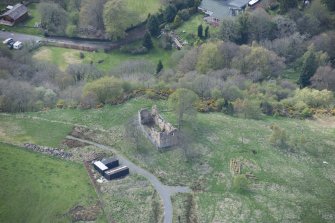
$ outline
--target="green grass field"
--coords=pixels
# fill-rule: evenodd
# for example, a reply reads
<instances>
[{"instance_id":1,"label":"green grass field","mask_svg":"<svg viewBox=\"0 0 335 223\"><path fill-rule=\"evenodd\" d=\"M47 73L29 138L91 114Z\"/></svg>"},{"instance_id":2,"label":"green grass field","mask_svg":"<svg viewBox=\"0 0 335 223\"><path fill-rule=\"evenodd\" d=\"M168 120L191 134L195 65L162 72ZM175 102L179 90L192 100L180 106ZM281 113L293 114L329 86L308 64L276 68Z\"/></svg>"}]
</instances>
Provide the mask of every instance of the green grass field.
<instances>
[{"instance_id":1,"label":"green grass field","mask_svg":"<svg viewBox=\"0 0 335 223\"><path fill-rule=\"evenodd\" d=\"M126 0L127 10L128 8L130 12L131 11L138 13L140 17L140 20L143 21L148 17L148 14L153 14L157 12L162 5L160 0L144 0L140 1L136 0Z\"/></svg>"},{"instance_id":2,"label":"green grass field","mask_svg":"<svg viewBox=\"0 0 335 223\"><path fill-rule=\"evenodd\" d=\"M23 149L6 144L0 143L0 201L0 222L14 223L19 222L71 222L71 219L65 214L74 206L79 204L85 206L91 205L97 203L97 197L91 185L87 174L83 165L61 160L30 152ZM97 222L107 222L101 213Z\"/></svg>"},{"instance_id":3,"label":"green grass field","mask_svg":"<svg viewBox=\"0 0 335 223\"><path fill-rule=\"evenodd\" d=\"M34 58L38 60L43 60L51 62L57 65L59 69L65 71L69 64L91 63L89 62L93 61L96 66L103 71L107 72L121 64L122 62L136 60L146 60L150 61L154 64L157 64L159 60L161 60L165 68L168 68L170 63L170 58L172 51L167 51L157 47L151 50L148 54L142 55L133 55L122 53L118 50L109 53L99 52L84 52L85 57L82 61L79 55L81 51L77 50L69 49L54 47L43 47L34 52ZM105 62L98 64L97 62L101 60ZM155 44L157 45L157 41Z\"/></svg>"},{"instance_id":4,"label":"green grass field","mask_svg":"<svg viewBox=\"0 0 335 223\"><path fill-rule=\"evenodd\" d=\"M221 113L198 114L192 121L185 124L184 129L188 136L184 146L166 150L157 150L145 139L141 139L138 147L126 136L125 132L130 130L126 124L130 119L136 117L138 109L156 104L162 111L167 109L166 101L154 101L143 98L138 98L121 105L113 106L107 106L101 109L83 111L66 109L62 110L56 109L46 112L28 113L27 116L34 116L52 120L57 120L86 125L92 128L101 128L109 130L111 135L118 131L122 135L121 140L114 140L113 135L98 139L113 146L130 159L155 174L165 183L171 185L186 185L197 189L194 193L198 222L332 222L335 218L335 189L334 185L335 179L335 149L335 119L301 120L282 118L266 117L261 120L254 120L238 118L225 115ZM276 124L286 131L291 140L304 136L305 142L300 148L292 152L274 147L269 142L272 124ZM230 171L229 164L231 159L238 159L244 162L243 173L252 172L257 180L249 180L248 190L242 193L233 189L233 176ZM161 114L175 124L175 116L169 111ZM185 203L176 195L177 206Z\"/></svg>"},{"instance_id":5,"label":"green grass field","mask_svg":"<svg viewBox=\"0 0 335 223\"><path fill-rule=\"evenodd\" d=\"M208 25L203 19L204 16L201 14L197 14L193 16L189 19L190 20L184 22L181 26L176 29L175 32L185 40L186 40L190 43L192 43L196 40L197 36L197 30L199 25L201 25L203 26L203 30L205 30L206 26ZM209 31L210 35L215 35L219 30L219 28L217 27L209 26Z\"/></svg>"},{"instance_id":6,"label":"green grass field","mask_svg":"<svg viewBox=\"0 0 335 223\"><path fill-rule=\"evenodd\" d=\"M31 143L48 146L54 147L58 147L63 139L71 130L73 126L57 123L52 123L40 120L35 120L24 118L20 115L6 116L0 114L0 141L20 145L24 143Z\"/></svg>"}]
</instances>

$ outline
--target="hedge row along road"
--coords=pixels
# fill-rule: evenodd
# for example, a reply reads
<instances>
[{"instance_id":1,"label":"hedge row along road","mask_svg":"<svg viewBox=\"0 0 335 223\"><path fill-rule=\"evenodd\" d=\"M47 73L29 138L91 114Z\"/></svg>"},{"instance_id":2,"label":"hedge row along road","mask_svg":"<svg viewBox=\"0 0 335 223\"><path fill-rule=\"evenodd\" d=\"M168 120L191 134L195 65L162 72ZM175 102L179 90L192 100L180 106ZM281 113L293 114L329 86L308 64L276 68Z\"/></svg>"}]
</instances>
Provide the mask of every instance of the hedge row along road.
<instances>
[{"instance_id":1,"label":"hedge row along road","mask_svg":"<svg viewBox=\"0 0 335 223\"><path fill-rule=\"evenodd\" d=\"M0 31L0 38L1 42L8 38L12 38L16 41L19 41L25 43L41 41L42 42L48 42L51 44L55 44L71 46L74 48L76 47L91 48L92 50L111 49L115 49L135 41L139 39L142 39L145 33L145 29L142 25L129 31L127 35L124 39L117 41L100 40L78 39L71 38L65 37L43 37L32 35L4 31Z\"/></svg>"}]
</instances>

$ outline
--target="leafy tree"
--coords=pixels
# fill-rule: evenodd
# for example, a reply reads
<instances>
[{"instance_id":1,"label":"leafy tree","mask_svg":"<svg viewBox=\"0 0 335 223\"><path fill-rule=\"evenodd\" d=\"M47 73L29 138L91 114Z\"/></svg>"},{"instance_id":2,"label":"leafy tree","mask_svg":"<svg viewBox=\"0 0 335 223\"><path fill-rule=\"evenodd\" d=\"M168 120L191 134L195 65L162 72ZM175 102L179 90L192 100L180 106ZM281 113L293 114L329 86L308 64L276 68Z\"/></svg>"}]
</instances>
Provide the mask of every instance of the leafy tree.
<instances>
[{"instance_id":1,"label":"leafy tree","mask_svg":"<svg viewBox=\"0 0 335 223\"><path fill-rule=\"evenodd\" d=\"M65 10L58 5L54 3L52 3L42 2L41 4L40 2L38 9L41 15L41 23L42 27L48 31L50 33L54 34L61 35L65 34L65 32L67 24L67 14Z\"/></svg>"},{"instance_id":2,"label":"leafy tree","mask_svg":"<svg viewBox=\"0 0 335 223\"><path fill-rule=\"evenodd\" d=\"M68 66L67 70L67 74L69 74L73 79L75 83L85 80L87 81L92 80L98 79L98 78L102 77L102 72L95 67L94 65L88 64L72 64Z\"/></svg>"},{"instance_id":3,"label":"leafy tree","mask_svg":"<svg viewBox=\"0 0 335 223\"><path fill-rule=\"evenodd\" d=\"M118 98L119 97L120 97L123 91L122 86L122 82L118 79L111 77L104 77L99 79L92 82L87 83L84 88L83 92L84 96L91 94L95 95L100 103L104 103L103 104L111 102L111 103L115 103Z\"/></svg>"},{"instance_id":4,"label":"leafy tree","mask_svg":"<svg viewBox=\"0 0 335 223\"><path fill-rule=\"evenodd\" d=\"M147 28L151 35L154 36L158 36L160 33L159 22L156 15L151 15L148 19L147 24Z\"/></svg>"},{"instance_id":5,"label":"leafy tree","mask_svg":"<svg viewBox=\"0 0 335 223\"><path fill-rule=\"evenodd\" d=\"M153 44L150 33L148 32L146 32L144 36L144 37L142 45L148 49L149 50L153 48Z\"/></svg>"},{"instance_id":6,"label":"leafy tree","mask_svg":"<svg viewBox=\"0 0 335 223\"><path fill-rule=\"evenodd\" d=\"M223 19L220 26L219 36L222 40L227 41L236 42L240 39L240 35L239 24L235 19L226 18L228 19Z\"/></svg>"},{"instance_id":7,"label":"leafy tree","mask_svg":"<svg viewBox=\"0 0 335 223\"><path fill-rule=\"evenodd\" d=\"M68 25L66 29L66 35L70 37L74 37L76 34L77 27L74 25Z\"/></svg>"},{"instance_id":8,"label":"leafy tree","mask_svg":"<svg viewBox=\"0 0 335 223\"><path fill-rule=\"evenodd\" d=\"M182 24L182 20L180 16L178 15L176 15L173 22L174 27L176 28Z\"/></svg>"},{"instance_id":9,"label":"leafy tree","mask_svg":"<svg viewBox=\"0 0 335 223\"><path fill-rule=\"evenodd\" d=\"M156 72L157 75L163 68L163 65L161 60L160 59L157 65Z\"/></svg>"},{"instance_id":10,"label":"leafy tree","mask_svg":"<svg viewBox=\"0 0 335 223\"><path fill-rule=\"evenodd\" d=\"M97 0L93 1L89 0L82 0L79 15L79 22L81 27L86 28L91 27L97 30L98 31L104 31L104 19L103 17L104 5L106 2L106 0Z\"/></svg>"},{"instance_id":11,"label":"leafy tree","mask_svg":"<svg viewBox=\"0 0 335 223\"><path fill-rule=\"evenodd\" d=\"M242 99L237 99L234 103L234 111L241 115L245 118L259 119L261 115L261 109L259 103L256 102L258 101L253 101L246 99L240 100Z\"/></svg>"},{"instance_id":12,"label":"leafy tree","mask_svg":"<svg viewBox=\"0 0 335 223\"><path fill-rule=\"evenodd\" d=\"M322 90L320 91L315 89L305 88L303 89L299 89L297 90L293 99L296 104L297 102L301 101L308 105L309 107L314 108L328 108L332 106L334 101L334 97L332 92L327 90Z\"/></svg>"},{"instance_id":13,"label":"leafy tree","mask_svg":"<svg viewBox=\"0 0 335 223\"><path fill-rule=\"evenodd\" d=\"M195 106L194 106L196 101L198 100L198 96L192 91L184 88L178 88L174 93L170 95L168 100L169 104L169 106L177 116L178 124L179 129L181 129L182 123L184 120L184 116L185 114L190 115L192 115L196 113Z\"/></svg>"},{"instance_id":14,"label":"leafy tree","mask_svg":"<svg viewBox=\"0 0 335 223\"><path fill-rule=\"evenodd\" d=\"M251 40L261 41L259 40L269 39L273 39L274 30L275 26L272 22L271 17L265 10L260 8L261 9L257 9L252 13L250 14L249 19L250 21L248 29L249 33L248 37L253 39Z\"/></svg>"},{"instance_id":15,"label":"leafy tree","mask_svg":"<svg viewBox=\"0 0 335 223\"><path fill-rule=\"evenodd\" d=\"M199 38L202 38L203 36L203 27L201 23L198 27L198 29L197 34Z\"/></svg>"},{"instance_id":16,"label":"leafy tree","mask_svg":"<svg viewBox=\"0 0 335 223\"><path fill-rule=\"evenodd\" d=\"M165 21L168 22L172 22L174 19L177 13L177 10L175 6L171 4L165 9L165 10L163 14L164 18Z\"/></svg>"},{"instance_id":17,"label":"leafy tree","mask_svg":"<svg viewBox=\"0 0 335 223\"><path fill-rule=\"evenodd\" d=\"M285 13L290 10L290 9L295 8L298 6L298 0L279 0L279 4L280 10L281 13Z\"/></svg>"},{"instance_id":18,"label":"leafy tree","mask_svg":"<svg viewBox=\"0 0 335 223\"><path fill-rule=\"evenodd\" d=\"M239 38L237 42L237 43L242 44L244 44L248 42L249 40L249 31L250 23L249 14L247 13L243 13L239 15L237 19L238 23L238 26Z\"/></svg>"},{"instance_id":19,"label":"leafy tree","mask_svg":"<svg viewBox=\"0 0 335 223\"><path fill-rule=\"evenodd\" d=\"M1 80L0 78L0 111L9 112L21 112L32 111L33 109L34 96L34 92L33 88L29 83L25 82L10 80Z\"/></svg>"},{"instance_id":20,"label":"leafy tree","mask_svg":"<svg viewBox=\"0 0 335 223\"><path fill-rule=\"evenodd\" d=\"M109 0L104 6L103 15L105 30L107 34L110 39L116 39L123 38L125 35L125 31L127 28L131 26L131 22L137 19L137 15L132 12L131 12L127 9L124 1L120 0Z\"/></svg>"},{"instance_id":21,"label":"leafy tree","mask_svg":"<svg viewBox=\"0 0 335 223\"><path fill-rule=\"evenodd\" d=\"M285 66L283 58L278 57L275 53L264 48L259 46L252 46L251 48L247 46L240 46L240 54L234 58L232 63L233 67L239 70L243 73L250 73L255 71L259 71L262 75L257 79L261 80L275 78L279 75Z\"/></svg>"},{"instance_id":22,"label":"leafy tree","mask_svg":"<svg viewBox=\"0 0 335 223\"><path fill-rule=\"evenodd\" d=\"M207 39L208 37L209 39L209 34L210 36L209 31L209 26L206 26L205 31L204 37Z\"/></svg>"},{"instance_id":23,"label":"leafy tree","mask_svg":"<svg viewBox=\"0 0 335 223\"><path fill-rule=\"evenodd\" d=\"M213 70L218 69L222 60L219 53L217 45L214 43L206 43L201 46L201 49L198 58L196 66L197 71L198 71L201 73L205 73L212 69Z\"/></svg>"},{"instance_id":24,"label":"leafy tree","mask_svg":"<svg viewBox=\"0 0 335 223\"><path fill-rule=\"evenodd\" d=\"M335 1L333 0L322 0L322 3L325 4L330 11L335 11Z\"/></svg>"},{"instance_id":25,"label":"leafy tree","mask_svg":"<svg viewBox=\"0 0 335 223\"><path fill-rule=\"evenodd\" d=\"M315 53L311 50L310 50L305 53L308 55L304 55L305 57L302 67L299 79L299 84L300 88L303 88L310 85L311 84L310 80L316 71L318 67L318 63L317 62Z\"/></svg>"},{"instance_id":26,"label":"leafy tree","mask_svg":"<svg viewBox=\"0 0 335 223\"><path fill-rule=\"evenodd\" d=\"M318 68L316 72L311 79L312 87L314 87L320 90L325 89L335 91L335 71L332 67L328 65L329 66L322 66Z\"/></svg>"}]
</instances>

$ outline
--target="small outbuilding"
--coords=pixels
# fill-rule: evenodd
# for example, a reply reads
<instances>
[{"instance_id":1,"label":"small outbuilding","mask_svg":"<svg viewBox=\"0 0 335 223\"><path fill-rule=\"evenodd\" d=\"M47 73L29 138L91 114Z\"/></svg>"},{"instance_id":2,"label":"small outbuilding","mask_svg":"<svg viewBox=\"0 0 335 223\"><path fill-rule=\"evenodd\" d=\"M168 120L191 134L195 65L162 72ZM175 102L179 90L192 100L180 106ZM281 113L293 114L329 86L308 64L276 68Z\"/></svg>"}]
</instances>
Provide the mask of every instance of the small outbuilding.
<instances>
[{"instance_id":1,"label":"small outbuilding","mask_svg":"<svg viewBox=\"0 0 335 223\"><path fill-rule=\"evenodd\" d=\"M14 5L11 9L5 12L4 14L0 15L0 24L2 24L12 26L19 22L20 22L24 20L28 17L28 8L24 5L19 3L19 4Z\"/></svg>"},{"instance_id":2,"label":"small outbuilding","mask_svg":"<svg viewBox=\"0 0 335 223\"><path fill-rule=\"evenodd\" d=\"M102 163L109 169L111 169L119 166L119 160L114 158L104 158L106 159L102 159L101 162Z\"/></svg>"},{"instance_id":3,"label":"small outbuilding","mask_svg":"<svg viewBox=\"0 0 335 223\"><path fill-rule=\"evenodd\" d=\"M102 175L104 175L104 172L108 170L108 168L105 164L100 161L97 161L93 163L94 168Z\"/></svg>"},{"instance_id":4,"label":"small outbuilding","mask_svg":"<svg viewBox=\"0 0 335 223\"><path fill-rule=\"evenodd\" d=\"M129 168L126 166L122 166L109 170L108 170L104 172L104 177L108 180L110 180L120 178L129 174Z\"/></svg>"}]
</instances>

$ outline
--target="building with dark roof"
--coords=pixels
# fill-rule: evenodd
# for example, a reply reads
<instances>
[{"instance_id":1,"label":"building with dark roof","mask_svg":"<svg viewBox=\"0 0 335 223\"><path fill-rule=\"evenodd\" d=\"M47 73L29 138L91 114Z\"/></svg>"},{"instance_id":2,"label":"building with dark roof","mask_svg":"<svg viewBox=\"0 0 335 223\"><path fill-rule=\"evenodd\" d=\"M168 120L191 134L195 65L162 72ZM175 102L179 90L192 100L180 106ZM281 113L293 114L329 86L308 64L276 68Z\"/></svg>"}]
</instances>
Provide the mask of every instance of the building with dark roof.
<instances>
[{"instance_id":1,"label":"building with dark roof","mask_svg":"<svg viewBox=\"0 0 335 223\"><path fill-rule=\"evenodd\" d=\"M101 164L102 163L109 169L115 168L115 167L119 166L119 160L114 158L105 158L101 160Z\"/></svg>"},{"instance_id":2,"label":"building with dark roof","mask_svg":"<svg viewBox=\"0 0 335 223\"><path fill-rule=\"evenodd\" d=\"M108 180L110 180L120 178L129 174L129 168L126 166L119 166L119 167L105 171L104 173L104 177Z\"/></svg>"},{"instance_id":3,"label":"building with dark roof","mask_svg":"<svg viewBox=\"0 0 335 223\"><path fill-rule=\"evenodd\" d=\"M23 21L24 20L28 17L28 9L25 5L18 3L20 4L17 4L11 9L5 12L4 14L0 15L0 23L6 25L12 26L19 22Z\"/></svg>"}]
</instances>

